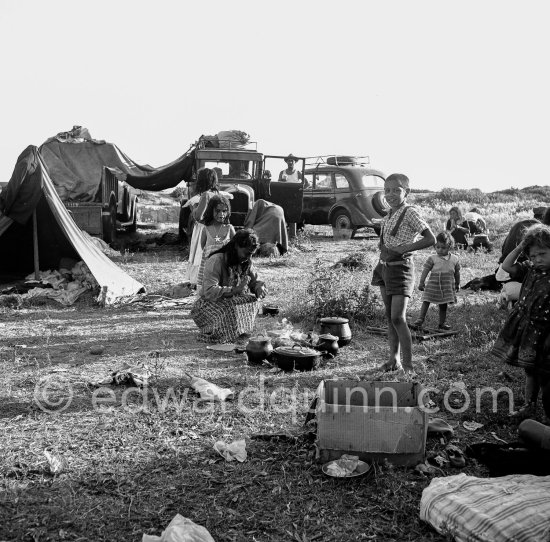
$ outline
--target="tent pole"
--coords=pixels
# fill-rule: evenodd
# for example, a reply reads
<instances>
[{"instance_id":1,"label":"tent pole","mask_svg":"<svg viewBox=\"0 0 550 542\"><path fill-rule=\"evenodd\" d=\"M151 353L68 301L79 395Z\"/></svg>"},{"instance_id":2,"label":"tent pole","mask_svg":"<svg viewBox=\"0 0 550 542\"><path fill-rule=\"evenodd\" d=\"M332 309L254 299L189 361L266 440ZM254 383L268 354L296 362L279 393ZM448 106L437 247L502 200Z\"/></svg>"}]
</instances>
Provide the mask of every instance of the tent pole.
<instances>
[{"instance_id":1,"label":"tent pole","mask_svg":"<svg viewBox=\"0 0 550 542\"><path fill-rule=\"evenodd\" d=\"M37 236L37 227L36 208L33 212L33 239L34 261L34 267L35 279L38 280L40 279L39 266L38 239Z\"/></svg>"}]
</instances>

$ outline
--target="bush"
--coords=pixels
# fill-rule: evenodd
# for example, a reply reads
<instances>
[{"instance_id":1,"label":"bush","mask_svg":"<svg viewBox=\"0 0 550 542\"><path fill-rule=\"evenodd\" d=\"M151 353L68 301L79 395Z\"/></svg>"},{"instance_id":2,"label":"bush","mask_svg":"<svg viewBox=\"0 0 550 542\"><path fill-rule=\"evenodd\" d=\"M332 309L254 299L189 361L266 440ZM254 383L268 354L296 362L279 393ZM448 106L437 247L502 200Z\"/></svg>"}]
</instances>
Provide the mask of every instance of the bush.
<instances>
[{"instance_id":1,"label":"bush","mask_svg":"<svg viewBox=\"0 0 550 542\"><path fill-rule=\"evenodd\" d=\"M315 324L318 318L331 316L348 318L352 321L371 322L374 318L376 307L376 296L370 282L372 275L372 263L363 263L361 270L357 271L341 266L328 268L323 266L320 260L317 260L312 271L312 277L306 287L304 292L297 292L292 300L286 312L291 319L304 321L311 325Z\"/></svg>"}]
</instances>

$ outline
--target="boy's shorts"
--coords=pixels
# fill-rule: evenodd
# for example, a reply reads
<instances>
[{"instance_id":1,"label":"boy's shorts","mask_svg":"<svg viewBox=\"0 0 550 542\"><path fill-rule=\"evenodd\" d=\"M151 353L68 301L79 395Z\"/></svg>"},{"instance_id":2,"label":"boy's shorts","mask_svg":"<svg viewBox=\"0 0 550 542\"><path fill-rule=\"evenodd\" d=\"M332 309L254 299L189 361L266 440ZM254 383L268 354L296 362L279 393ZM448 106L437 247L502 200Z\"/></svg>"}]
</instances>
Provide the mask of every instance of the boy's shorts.
<instances>
[{"instance_id":1,"label":"boy's shorts","mask_svg":"<svg viewBox=\"0 0 550 542\"><path fill-rule=\"evenodd\" d=\"M376 286L384 286L386 290L386 295L401 295L411 297L414 290L415 282L415 269L413 259L409 259L402 262L390 262L392 265L385 264L380 261L374 269L371 285Z\"/></svg>"}]
</instances>

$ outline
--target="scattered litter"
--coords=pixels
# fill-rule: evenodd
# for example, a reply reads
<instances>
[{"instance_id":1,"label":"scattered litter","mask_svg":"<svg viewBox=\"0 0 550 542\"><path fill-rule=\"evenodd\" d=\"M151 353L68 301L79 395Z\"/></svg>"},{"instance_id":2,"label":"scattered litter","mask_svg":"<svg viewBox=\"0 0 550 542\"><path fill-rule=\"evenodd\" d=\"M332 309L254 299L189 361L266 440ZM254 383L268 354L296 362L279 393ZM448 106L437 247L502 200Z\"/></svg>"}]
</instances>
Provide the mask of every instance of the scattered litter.
<instances>
[{"instance_id":1,"label":"scattered litter","mask_svg":"<svg viewBox=\"0 0 550 542\"><path fill-rule=\"evenodd\" d=\"M438 454L428 458L428 460L433 462L439 467L443 467L449 463L449 459L445 455L439 454Z\"/></svg>"},{"instance_id":2,"label":"scattered litter","mask_svg":"<svg viewBox=\"0 0 550 542\"><path fill-rule=\"evenodd\" d=\"M204 527L195 523L191 520L177 513L160 536L150 535L144 534L142 538L142 542L215 542L208 530Z\"/></svg>"},{"instance_id":3,"label":"scattered litter","mask_svg":"<svg viewBox=\"0 0 550 542\"><path fill-rule=\"evenodd\" d=\"M66 469L66 463L64 459L60 456L58 456L51 454L46 450L44 450L44 454L48 462L50 472L55 475L59 474Z\"/></svg>"},{"instance_id":4,"label":"scattered litter","mask_svg":"<svg viewBox=\"0 0 550 542\"><path fill-rule=\"evenodd\" d=\"M332 461L323 465L322 469L323 473L333 477L344 478L359 476L366 473L370 469L370 465L360 460L358 456L343 454L340 459Z\"/></svg>"},{"instance_id":5,"label":"scattered litter","mask_svg":"<svg viewBox=\"0 0 550 542\"><path fill-rule=\"evenodd\" d=\"M101 355L104 351L104 347L100 346L92 346L90 349L90 354L95 355Z\"/></svg>"},{"instance_id":6,"label":"scattered litter","mask_svg":"<svg viewBox=\"0 0 550 542\"><path fill-rule=\"evenodd\" d=\"M221 388L215 384L201 378L195 377L188 374L183 375L189 380L189 386L193 388L199 394L201 399L205 401L218 401L222 402L233 398L234 394L233 390L226 388Z\"/></svg>"},{"instance_id":7,"label":"scattered litter","mask_svg":"<svg viewBox=\"0 0 550 542\"><path fill-rule=\"evenodd\" d=\"M151 375L151 372L146 364L139 364L131 366L125 363L124 363L121 369L113 371L109 377L99 381L91 383L92 385L97 386L108 385L112 384L117 385L127 384L141 387L148 384L148 380Z\"/></svg>"},{"instance_id":8,"label":"scattered litter","mask_svg":"<svg viewBox=\"0 0 550 542\"><path fill-rule=\"evenodd\" d=\"M482 428L484 425L474 421L464 421L463 423L463 427L469 431L475 431L478 429Z\"/></svg>"},{"instance_id":9,"label":"scattered litter","mask_svg":"<svg viewBox=\"0 0 550 542\"><path fill-rule=\"evenodd\" d=\"M449 436L453 436L454 432L453 428L444 420L440 418L430 418L428 424L428 434L441 434Z\"/></svg>"},{"instance_id":10,"label":"scattered litter","mask_svg":"<svg viewBox=\"0 0 550 542\"><path fill-rule=\"evenodd\" d=\"M228 444L222 441L217 441L213 446L216 451L217 452L228 461L236 460L240 462L244 462L247 459L246 444L245 440L239 440Z\"/></svg>"},{"instance_id":11,"label":"scattered litter","mask_svg":"<svg viewBox=\"0 0 550 542\"><path fill-rule=\"evenodd\" d=\"M463 468L466 463L464 452L458 447L454 445L450 444L446 447L445 451L450 463L454 467L459 468Z\"/></svg>"},{"instance_id":12,"label":"scattered litter","mask_svg":"<svg viewBox=\"0 0 550 542\"><path fill-rule=\"evenodd\" d=\"M214 351L223 352L231 352L235 351L237 345L233 344L216 344L214 345L210 345L206 346L206 349Z\"/></svg>"},{"instance_id":13,"label":"scattered litter","mask_svg":"<svg viewBox=\"0 0 550 542\"><path fill-rule=\"evenodd\" d=\"M507 441L504 440L497 436L495 432L491 432L490 434L492 435L494 439L501 442L505 444L508 444Z\"/></svg>"}]
</instances>

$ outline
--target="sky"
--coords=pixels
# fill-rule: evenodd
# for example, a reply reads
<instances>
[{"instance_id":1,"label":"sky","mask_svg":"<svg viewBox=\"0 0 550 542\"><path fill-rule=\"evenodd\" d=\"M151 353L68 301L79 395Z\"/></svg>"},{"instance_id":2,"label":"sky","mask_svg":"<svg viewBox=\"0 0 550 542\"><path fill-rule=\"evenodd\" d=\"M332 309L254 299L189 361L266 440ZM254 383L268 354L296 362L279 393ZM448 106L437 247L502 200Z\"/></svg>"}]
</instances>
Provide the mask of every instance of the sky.
<instances>
[{"instance_id":1,"label":"sky","mask_svg":"<svg viewBox=\"0 0 550 542\"><path fill-rule=\"evenodd\" d=\"M546 155L550 122L550 79L548 72L549 37L546 1L470 0L333 0L267 1L105 0L84 1L0 0L0 86L1 90L0 181L8 182L18 156L30 143L38 146L51 136L81 124L96 138L112 142L138 163L160 167L181 156L200 135L233 129L246 131L264 154L311 156L337 154L369 156L371 165L387 174L395 172L408 174L413 188L436 190L443 188L479 188L485 192L508 188L550 184Z\"/></svg>"}]
</instances>

